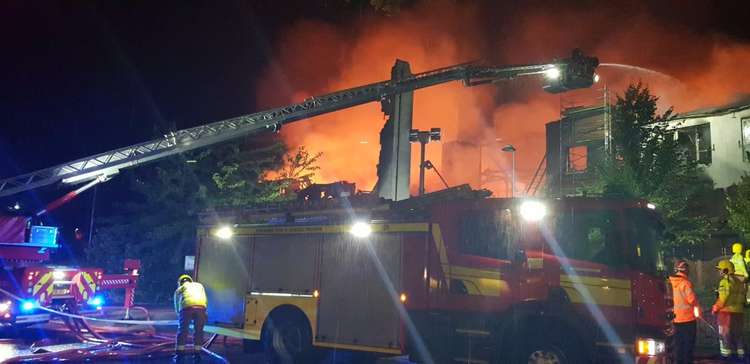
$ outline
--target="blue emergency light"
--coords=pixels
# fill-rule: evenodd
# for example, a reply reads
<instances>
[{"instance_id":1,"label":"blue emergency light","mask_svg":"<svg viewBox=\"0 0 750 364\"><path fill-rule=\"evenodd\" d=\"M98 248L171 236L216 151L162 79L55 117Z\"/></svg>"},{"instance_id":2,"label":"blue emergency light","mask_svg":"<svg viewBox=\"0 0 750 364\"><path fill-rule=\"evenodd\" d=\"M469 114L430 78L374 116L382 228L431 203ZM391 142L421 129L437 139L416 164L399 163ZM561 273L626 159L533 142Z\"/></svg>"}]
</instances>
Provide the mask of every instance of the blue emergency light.
<instances>
[{"instance_id":1,"label":"blue emergency light","mask_svg":"<svg viewBox=\"0 0 750 364\"><path fill-rule=\"evenodd\" d=\"M91 306L95 306L98 309L102 307L104 303L104 299L100 296L95 296L90 299L86 302Z\"/></svg>"},{"instance_id":2,"label":"blue emergency light","mask_svg":"<svg viewBox=\"0 0 750 364\"><path fill-rule=\"evenodd\" d=\"M21 311L27 313L33 311L37 306L37 302L33 300L23 300L20 305Z\"/></svg>"}]
</instances>

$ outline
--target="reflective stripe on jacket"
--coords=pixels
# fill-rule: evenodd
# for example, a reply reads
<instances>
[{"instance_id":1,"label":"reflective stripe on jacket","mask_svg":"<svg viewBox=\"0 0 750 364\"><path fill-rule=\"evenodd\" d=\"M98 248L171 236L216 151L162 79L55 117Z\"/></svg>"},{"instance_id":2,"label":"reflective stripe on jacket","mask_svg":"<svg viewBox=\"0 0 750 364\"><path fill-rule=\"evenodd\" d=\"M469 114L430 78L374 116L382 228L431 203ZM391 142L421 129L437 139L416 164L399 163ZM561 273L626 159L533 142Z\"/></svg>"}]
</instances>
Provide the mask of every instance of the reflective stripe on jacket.
<instances>
[{"instance_id":1,"label":"reflective stripe on jacket","mask_svg":"<svg viewBox=\"0 0 750 364\"><path fill-rule=\"evenodd\" d=\"M692 284L685 273L679 272L674 276L670 276L669 280L672 286L673 299L674 305L674 314L675 316L673 322L677 323L681 323L693 321L696 319L694 312L695 307L700 307L696 296L693 290Z\"/></svg>"},{"instance_id":2,"label":"reflective stripe on jacket","mask_svg":"<svg viewBox=\"0 0 750 364\"><path fill-rule=\"evenodd\" d=\"M207 308L207 297L203 285L197 282L186 282L176 289L174 296L175 311L179 312L188 307L200 307Z\"/></svg>"},{"instance_id":3,"label":"reflective stripe on jacket","mask_svg":"<svg viewBox=\"0 0 750 364\"><path fill-rule=\"evenodd\" d=\"M730 260L733 264L734 265L735 273L734 274L742 277L743 278L747 278L748 274L744 258L741 254L733 254Z\"/></svg>"},{"instance_id":4,"label":"reflective stripe on jacket","mask_svg":"<svg viewBox=\"0 0 750 364\"><path fill-rule=\"evenodd\" d=\"M743 313L746 293L746 287L743 281L743 278L732 274L724 276L719 283L717 300L713 307L714 310L719 312L738 313Z\"/></svg>"}]
</instances>

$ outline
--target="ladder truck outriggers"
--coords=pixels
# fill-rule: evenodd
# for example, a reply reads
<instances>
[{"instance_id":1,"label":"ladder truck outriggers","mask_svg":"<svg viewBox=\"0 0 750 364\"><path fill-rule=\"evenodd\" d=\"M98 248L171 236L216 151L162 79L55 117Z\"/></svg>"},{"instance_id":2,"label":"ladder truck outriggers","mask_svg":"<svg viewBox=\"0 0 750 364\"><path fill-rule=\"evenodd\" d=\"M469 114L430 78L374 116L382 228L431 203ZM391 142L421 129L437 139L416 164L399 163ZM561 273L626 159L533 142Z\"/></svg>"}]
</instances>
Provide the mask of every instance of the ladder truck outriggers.
<instances>
[{"instance_id":1,"label":"ladder truck outriggers","mask_svg":"<svg viewBox=\"0 0 750 364\"><path fill-rule=\"evenodd\" d=\"M245 339L249 349L261 345L276 362L301 362L310 358L315 348L330 348L386 355L407 354L419 362L517 363L538 362L612 362L663 363L666 316L665 284L654 275L654 245L659 233L658 217L642 202L583 198L539 200L486 198L464 187L413 198L408 197L408 144L381 146L381 162L400 158L401 164L377 175L389 185L378 190L378 198L343 197L333 199L333 208L311 209L302 202L263 214L239 210L215 213L199 227L195 274L205 284L209 297L209 331ZM0 181L0 197L54 183L73 184L108 180L122 169L262 131L278 131L284 124L371 102L381 102L387 115L406 120L384 128L381 142L389 137L408 142L411 123L410 94L416 90L454 81L472 86L537 75L546 75L545 90L555 93L592 86L599 61L576 50L570 57L547 63L499 67L467 63L412 75L398 60L391 79L311 98L299 103L173 132L161 138Z\"/></svg>"}]
</instances>

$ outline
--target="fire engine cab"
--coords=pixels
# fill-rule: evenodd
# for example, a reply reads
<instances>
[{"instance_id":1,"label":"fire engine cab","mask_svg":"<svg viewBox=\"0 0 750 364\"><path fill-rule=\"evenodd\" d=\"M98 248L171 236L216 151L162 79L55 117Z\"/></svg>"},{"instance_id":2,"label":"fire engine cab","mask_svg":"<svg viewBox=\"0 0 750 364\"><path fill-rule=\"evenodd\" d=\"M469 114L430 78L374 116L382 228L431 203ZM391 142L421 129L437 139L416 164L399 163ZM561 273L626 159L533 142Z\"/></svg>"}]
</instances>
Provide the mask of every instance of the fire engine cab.
<instances>
[{"instance_id":1,"label":"fire engine cab","mask_svg":"<svg viewBox=\"0 0 750 364\"><path fill-rule=\"evenodd\" d=\"M273 211L237 210L207 213L198 235L196 278L205 284L209 295L209 330L246 339L249 348L262 347L275 359L302 362L324 349L350 350L377 355L408 355L417 362L519 363L540 362L571 363L658 363L664 361L667 302L664 281L656 276L656 245L662 229L656 214L645 202L598 198L528 199L516 198L487 198L485 194L463 186L395 202L355 196L319 202L312 209L299 205Z\"/></svg>"}]
</instances>

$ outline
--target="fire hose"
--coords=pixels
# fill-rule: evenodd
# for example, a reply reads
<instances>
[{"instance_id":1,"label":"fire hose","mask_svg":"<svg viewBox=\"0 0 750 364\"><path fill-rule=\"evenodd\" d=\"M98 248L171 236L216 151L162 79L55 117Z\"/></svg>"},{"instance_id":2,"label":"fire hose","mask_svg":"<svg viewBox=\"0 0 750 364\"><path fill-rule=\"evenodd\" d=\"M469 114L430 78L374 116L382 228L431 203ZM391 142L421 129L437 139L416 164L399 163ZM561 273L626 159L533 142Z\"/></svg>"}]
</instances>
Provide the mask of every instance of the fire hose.
<instances>
[{"instance_id":1,"label":"fire hose","mask_svg":"<svg viewBox=\"0 0 750 364\"><path fill-rule=\"evenodd\" d=\"M61 319L65 327L73 334L74 338L83 343L88 343L93 345L86 348L77 348L15 357L3 361L3 363L40 362L58 361L123 360L128 360L168 356L173 354L174 337L152 334L146 336L142 335L129 337L125 340L107 338L89 325L88 321L111 324L162 326L177 326L177 320L122 320L106 319L84 316L56 310L47 307L37 306L39 310L47 312ZM225 358L209 350L218 335L214 334L201 346L200 351L218 362L229 363ZM0 292L15 300L21 302L22 298L0 287Z\"/></svg>"}]
</instances>

